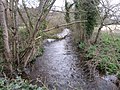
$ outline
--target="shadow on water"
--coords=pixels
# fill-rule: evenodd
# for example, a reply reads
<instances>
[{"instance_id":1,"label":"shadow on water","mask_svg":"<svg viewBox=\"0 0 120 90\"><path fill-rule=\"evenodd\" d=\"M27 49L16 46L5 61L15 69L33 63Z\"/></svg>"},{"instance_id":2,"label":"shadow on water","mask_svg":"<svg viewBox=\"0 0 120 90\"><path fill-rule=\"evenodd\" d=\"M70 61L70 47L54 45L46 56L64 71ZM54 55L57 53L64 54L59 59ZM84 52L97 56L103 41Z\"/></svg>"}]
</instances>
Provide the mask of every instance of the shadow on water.
<instances>
[{"instance_id":1,"label":"shadow on water","mask_svg":"<svg viewBox=\"0 0 120 90\"><path fill-rule=\"evenodd\" d=\"M36 61L33 69L31 73L31 77L34 79L38 78L39 77L42 81L44 83L48 86L49 90L83 90L118 90L115 88L116 89L111 89L111 83L107 83L107 82L101 79L98 80L88 84L88 82L85 82L87 81L83 79L84 75L81 68L77 66L80 62L80 58L79 58L78 54L73 46L72 42L71 44L71 39L70 37L66 37L65 39L60 40L49 43L44 45L45 50L44 53L42 57L38 57Z\"/></svg>"}]
</instances>

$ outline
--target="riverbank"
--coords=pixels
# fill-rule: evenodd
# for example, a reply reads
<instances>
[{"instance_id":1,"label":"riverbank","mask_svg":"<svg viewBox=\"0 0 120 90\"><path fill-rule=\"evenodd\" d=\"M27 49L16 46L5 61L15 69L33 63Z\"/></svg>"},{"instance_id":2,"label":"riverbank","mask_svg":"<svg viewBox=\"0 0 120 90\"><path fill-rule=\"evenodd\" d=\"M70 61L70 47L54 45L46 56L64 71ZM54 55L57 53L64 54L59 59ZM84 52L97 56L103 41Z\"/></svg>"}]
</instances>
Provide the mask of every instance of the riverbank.
<instances>
[{"instance_id":1,"label":"riverbank","mask_svg":"<svg viewBox=\"0 0 120 90\"><path fill-rule=\"evenodd\" d=\"M76 48L72 42L74 42L71 40L73 40L71 36L68 36L63 39L56 41L54 41L44 45L44 52L42 56L37 58L32 71L31 71L30 75L33 80L38 80L38 85L41 86L41 84L46 86L49 90L55 90L53 89L60 90L96 90L118 90L117 86L110 81L107 81L101 77L95 75L93 80L88 80L87 76L89 72L88 73L84 72L85 68L86 67L82 67L81 58L79 54L76 50Z\"/></svg>"}]
</instances>

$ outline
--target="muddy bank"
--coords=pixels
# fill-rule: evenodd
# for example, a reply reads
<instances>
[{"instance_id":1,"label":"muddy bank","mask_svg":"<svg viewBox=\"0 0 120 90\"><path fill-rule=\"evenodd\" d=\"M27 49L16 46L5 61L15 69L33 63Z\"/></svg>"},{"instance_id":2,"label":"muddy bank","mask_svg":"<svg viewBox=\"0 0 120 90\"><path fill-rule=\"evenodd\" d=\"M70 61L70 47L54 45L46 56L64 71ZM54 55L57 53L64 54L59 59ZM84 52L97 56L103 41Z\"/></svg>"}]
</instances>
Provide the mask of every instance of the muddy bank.
<instances>
[{"instance_id":1,"label":"muddy bank","mask_svg":"<svg viewBox=\"0 0 120 90\"><path fill-rule=\"evenodd\" d=\"M79 55L76 51L76 49L72 43L71 38L72 37L68 36L64 39L60 40L49 43L44 45L45 50L43 56L37 58L37 59L33 68L33 69L30 74L31 78L34 79L39 78L39 81L41 81L47 86L49 90L84 90L118 90L118 88L111 82L107 81L104 79L96 76L93 81L88 81L85 76L87 75L85 74L83 70L81 66L80 68L81 59ZM38 85L41 85L41 83L38 83Z\"/></svg>"}]
</instances>

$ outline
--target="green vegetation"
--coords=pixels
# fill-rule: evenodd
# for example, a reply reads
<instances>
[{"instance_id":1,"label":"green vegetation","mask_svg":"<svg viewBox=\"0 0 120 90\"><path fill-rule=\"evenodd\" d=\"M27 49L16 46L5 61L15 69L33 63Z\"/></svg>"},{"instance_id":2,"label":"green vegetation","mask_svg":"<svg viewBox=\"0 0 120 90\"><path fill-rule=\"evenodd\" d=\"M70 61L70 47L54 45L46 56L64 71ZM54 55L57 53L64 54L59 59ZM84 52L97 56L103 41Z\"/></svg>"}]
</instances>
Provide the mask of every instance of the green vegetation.
<instances>
[{"instance_id":1,"label":"green vegetation","mask_svg":"<svg viewBox=\"0 0 120 90\"><path fill-rule=\"evenodd\" d=\"M101 37L99 41L96 45L92 45L87 49L86 54L86 60L90 60L95 63L92 64L96 64L95 66L97 67L94 67L100 70L100 72L101 72L105 74L114 74L118 76L120 79L120 63L119 65L120 61L120 38L118 36L109 34L107 33L102 33Z\"/></svg>"},{"instance_id":2,"label":"green vegetation","mask_svg":"<svg viewBox=\"0 0 120 90\"><path fill-rule=\"evenodd\" d=\"M0 90L48 90L46 88L42 87L38 87L35 85L30 84L27 80L21 79L21 77L17 77L16 79L8 80L10 79L0 78Z\"/></svg>"},{"instance_id":3,"label":"green vegetation","mask_svg":"<svg viewBox=\"0 0 120 90\"><path fill-rule=\"evenodd\" d=\"M86 45L85 44L84 42L80 42L78 46L81 50L84 50Z\"/></svg>"},{"instance_id":4,"label":"green vegetation","mask_svg":"<svg viewBox=\"0 0 120 90\"><path fill-rule=\"evenodd\" d=\"M84 20L88 20L84 23L84 26L83 26L85 30L86 33L85 34L87 39L91 39L89 38L91 37L94 30L95 24L96 26L98 12L96 8L96 7L98 4L98 3L93 1L93 0L88 0L90 1L84 1L82 5L81 4L81 8L86 12L82 13L81 17L83 21ZM99 1L97 0L95 0L95 1Z\"/></svg>"},{"instance_id":5,"label":"green vegetation","mask_svg":"<svg viewBox=\"0 0 120 90\"><path fill-rule=\"evenodd\" d=\"M81 42L81 41L86 43L86 41L88 41L91 37L94 31L94 28L97 24L99 13L99 12L96 7L99 5L98 0L88 0L90 1L84 0L74 0L75 5L75 9L76 13L75 11L74 16L75 21L85 21L82 23L76 23L76 27L75 30L76 28L75 33L76 31L75 35L77 35L78 32L80 34L78 34L79 36L79 42Z\"/></svg>"},{"instance_id":6,"label":"green vegetation","mask_svg":"<svg viewBox=\"0 0 120 90\"><path fill-rule=\"evenodd\" d=\"M117 75L120 80L120 37L117 35L111 33L103 33L100 35L102 27L105 26L107 27L107 23L106 25L107 19L112 19L113 21L108 21L111 25L116 24L118 23L118 19L114 20L113 20L113 16L118 18L117 14L113 15L112 11L119 9L118 5L109 5L109 1L91 0L73 0L74 3L72 3L67 0L65 0L65 8L64 6L65 11L51 11L54 4L56 0L38 0L39 6L40 7L33 7L31 8L26 5L26 1L22 0L22 5L18 5L20 4L15 0L7 0L7 2L4 1L6 0L0 0L0 35L0 74L1 76L10 77L8 78L4 78L0 77L0 90L45 90L45 89L41 87L41 88L34 85L30 84L28 80L25 80L19 77L15 78L14 75L18 76L24 73L25 73L25 68L27 67L29 68L34 62L37 56L38 56L42 55L44 50L43 47L44 40L49 38L58 39L58 37L54 35L61 32L65 28L75 28L70 30L74 32L73 33L74 41L77 43L80 50L85 58L85 64L87 63L86 62L92 66L91 69L98 70L103 74L103 73L107 75L113 75L111 74ZM91 37L94 37L93 33L98 22L99 26L99 27L98 31L96 35L95 41L92 41ZM65 23L66 20L67 25L62 23ZM115 13L119 13L116 10ZM74 24L73 26L70 24ZM42 9L40 10L37 9Z\"/></svg>"}]
</instances>

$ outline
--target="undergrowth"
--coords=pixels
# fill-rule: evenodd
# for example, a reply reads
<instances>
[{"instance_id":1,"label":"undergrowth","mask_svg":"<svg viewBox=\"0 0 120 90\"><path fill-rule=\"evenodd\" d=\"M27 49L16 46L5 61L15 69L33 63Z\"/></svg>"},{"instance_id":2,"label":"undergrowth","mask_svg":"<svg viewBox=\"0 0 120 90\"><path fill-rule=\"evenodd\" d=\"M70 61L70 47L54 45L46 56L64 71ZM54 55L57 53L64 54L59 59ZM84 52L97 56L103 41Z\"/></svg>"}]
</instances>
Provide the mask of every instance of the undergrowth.
<instances>
[{"instance_id":1,"label":"undergrowth","mask_svg":"<svg viewBox=\"0 0 120 90\"><path fill-rule=\"evenodd\" d=\"M89 64L90 65L95 68L94 69L94 70L97 69L101 72L100 73L107 75L117 75L119 79L120 77L120 38L119 36L106 33L102 33L101 37L98 43L90 46L90 47L87 48L85 56L86 59Z\"/></svg>"},{"instance_id":2,"label":"undergrowth","mask_svg":"<svg viewBox=\"0 0 120 90\"><path fill-rule=\"evenodd\" d=\"M38 87L37 85L33 85L28 82L27 80L21 79L21 77L17 77L16 79L12 79L12 80L4 78L0 78L0 90L48 90L46 88L42 87Z\"/></svg>"}]
</instances>

